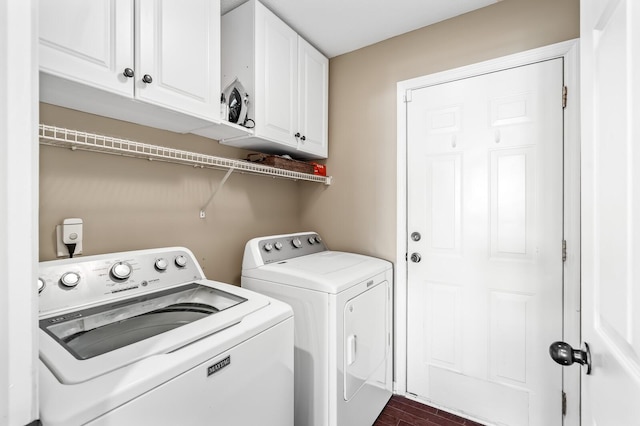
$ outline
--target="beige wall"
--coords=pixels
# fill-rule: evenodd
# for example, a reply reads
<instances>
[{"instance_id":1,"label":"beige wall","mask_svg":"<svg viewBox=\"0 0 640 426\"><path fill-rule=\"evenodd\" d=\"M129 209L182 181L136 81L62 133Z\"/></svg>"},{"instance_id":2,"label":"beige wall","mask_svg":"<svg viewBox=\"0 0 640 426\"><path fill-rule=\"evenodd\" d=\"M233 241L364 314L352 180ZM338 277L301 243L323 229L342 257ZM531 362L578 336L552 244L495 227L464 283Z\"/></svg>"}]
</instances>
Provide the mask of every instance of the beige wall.
<instances>
[{"instance_id":1,"label":"beige wall","mask_svg":"<svg viewBox=\"0 0 640 426\"><path fill-rule=\"evenodd\" d=\"M579 37L579 0L504 0L495 5L399 36L360 50L334 58L330 62L329 127L329 150L328 171L334 178L334 183L330 188L309 187L302 191L302 226L313 227L322 233L333 249L361 252L394 261L396 246L396 82Z\"/></svg>"},{"instance_id":2,"label":"beige wall","mask_svg":"<svg viewBox=\"0 0 640 426\"><path fill-rule=\"evenodd\" d=\"M41 146L40 156L40 261L55 259L55 226L67 217L81 217L84 222L84 251L85 255L168 246L186 246L194 252L202 266L207 278L239 284L244 243L250 238L268 234L300 231L297 188L298 182L233 173L207 209L207 218L199 219L199 212L223 177L226 172L90 152L74 151L55 147ZM41 103L40 108L41 123L231 158L245 158L246 151L220 145L215 141L193 135L184 135L145 127Z\"/></svg>"}]
</instances>

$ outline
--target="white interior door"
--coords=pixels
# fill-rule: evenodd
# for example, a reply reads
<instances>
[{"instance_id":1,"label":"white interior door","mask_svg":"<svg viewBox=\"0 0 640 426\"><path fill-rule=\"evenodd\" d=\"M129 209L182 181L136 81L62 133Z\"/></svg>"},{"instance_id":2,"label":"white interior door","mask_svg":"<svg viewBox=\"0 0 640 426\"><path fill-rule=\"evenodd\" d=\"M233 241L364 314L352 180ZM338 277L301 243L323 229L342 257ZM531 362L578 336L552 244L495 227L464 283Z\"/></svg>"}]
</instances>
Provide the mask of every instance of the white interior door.
<instances>
[{"instance_id":1,"label":"white interior door","mask_svg":"<svg viewBox=\"0 0 640 426\"><path fill-rule=\"evenodd\" d=\"M640 230L640 154L638 141L640 131L640 5L634 0L581 1L582 83L582 235L583 246L582 272L583 340L591 346L592 368L591 375L583 375L582 390L582 425L638 425L640 420Z\"/></svg>"},{"instance_id":2,"label":"white interior door","mask_svg":"<svg viewBox=\"0 0 640 426\"><path fill-rule=\"evenodd\" d=\"M561 98L563 82L563 59L555 59L412 91L407 107L408 230L409 234L407 364L407 391L429 402L494 424L551 426L562 424L562 369L550 361L547 351L550 342L562 335L563 112Z\"/></svg>"}]
</instances>

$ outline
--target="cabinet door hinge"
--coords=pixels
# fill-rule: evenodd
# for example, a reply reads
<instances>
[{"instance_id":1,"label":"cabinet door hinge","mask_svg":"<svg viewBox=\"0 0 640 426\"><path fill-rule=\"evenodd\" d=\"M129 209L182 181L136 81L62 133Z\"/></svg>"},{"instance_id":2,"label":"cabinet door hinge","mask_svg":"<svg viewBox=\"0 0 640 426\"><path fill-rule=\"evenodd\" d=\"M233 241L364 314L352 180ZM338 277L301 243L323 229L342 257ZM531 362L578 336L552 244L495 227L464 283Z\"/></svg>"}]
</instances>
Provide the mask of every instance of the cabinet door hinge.
<instances>
[{"instance_id":1,"label":"cabinet door hinge","mask_svg":"<svg viewBox=\"0 0 640 426\"><path fill-rule=\"evenodd\" d=\"M566 394L563 390L562 395L562 415L565 416L567 411L567 401Z\"/></svg>"},{"instance_id":2,"label":"cabinet door hinge","mask_svg":"<svg viewBox=\"0 0 640 426\"><path fill-rule=\"evenodd\" d=\"M568 92L567 86L563 86L562 97L562 105L563 109L566 108L567 104L567 100Z\"/></svg>"},{"instance_id":3,"label":"cabinet door hinge","mask_svg":"<svg viewBox=\"0 0 640 426\"><path fill-rule=\"evenodd\" d=\"M566 262L567 258L567 244L566 240L563 240L562 243L562 261L565 262Z\"/></svg>"}]
</instances>

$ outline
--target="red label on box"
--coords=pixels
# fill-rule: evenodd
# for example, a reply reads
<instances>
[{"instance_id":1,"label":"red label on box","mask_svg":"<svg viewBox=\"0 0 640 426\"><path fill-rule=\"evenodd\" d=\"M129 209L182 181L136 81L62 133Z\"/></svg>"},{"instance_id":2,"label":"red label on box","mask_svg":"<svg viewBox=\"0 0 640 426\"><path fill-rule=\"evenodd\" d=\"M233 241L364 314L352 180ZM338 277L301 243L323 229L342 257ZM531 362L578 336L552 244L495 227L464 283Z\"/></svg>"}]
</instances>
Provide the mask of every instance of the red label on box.
<instances>
[{"instance_id":1,"label":"red label on box","mask_svg":"<svg viewBox=\"0 0 640 426\"><path fill-rule=\"evenodd\" d=\"M314 163L316 162L311 162L312 165L313 163L314 169L314 175L326 176L326 165L322 164Z\"/></svg>"}]
</instances>

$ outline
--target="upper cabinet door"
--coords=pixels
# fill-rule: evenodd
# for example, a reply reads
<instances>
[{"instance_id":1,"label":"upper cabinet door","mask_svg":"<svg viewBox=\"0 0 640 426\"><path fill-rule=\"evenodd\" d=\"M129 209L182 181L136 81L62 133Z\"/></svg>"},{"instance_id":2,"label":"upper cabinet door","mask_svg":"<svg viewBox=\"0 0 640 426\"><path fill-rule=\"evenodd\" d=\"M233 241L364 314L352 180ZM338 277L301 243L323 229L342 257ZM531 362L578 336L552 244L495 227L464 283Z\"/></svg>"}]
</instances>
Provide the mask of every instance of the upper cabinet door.
<instances>
[{"instance_id":1,"label":"upper cabinet door","mask_svg":"<svg viewBox=\"0 0 640 426\"><path fill-rule=\"evenodd\" d=\"M257 2L255 18L256 22L256 58L255 69L256 87L255 99L250 98L249 102L256 101L256 134L295 147L297 143L295 135L297 123L297 51L298 35L287 25L263 6Z\"/></svg>"},{"instance_id":2,"label":"upper cabinet door","mask_svg":"<svg viewBox=\"0 0 640 426\"><path fill-rule=\"evenodd\" d=\"M133 45L133 0L44 0L39 2L39 52L40 71L77 82L91 85L110 92L129 96L133 96L133 79L125 76L125 68L134 69Z\"/></svg>"},{"instance_id":3,"label":"upper cabinet door","mask_svg":"<svg viewBox=\"0 0 640 426\"><path fill-rule=\"evenodd\" d=\"M299 92L298 121L298 128L301 135L298 148L301 151L323 157L327 157L328 151L328 59L302 38L298 38L298 88Z\"/></svg>"},{"instance_id":4,"label":"upper cabinet door","mask_svg":"<svg viewBox=\"0 0 640 426\"><path fill-rule=\"evenodd\" d=\"M135 46L137 67L135 81L136 98L194 116L209 119L219 117L220 85L220 0L138 0L136 4L136 42Z\"/></svg>"}]
</instances>

